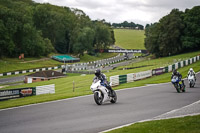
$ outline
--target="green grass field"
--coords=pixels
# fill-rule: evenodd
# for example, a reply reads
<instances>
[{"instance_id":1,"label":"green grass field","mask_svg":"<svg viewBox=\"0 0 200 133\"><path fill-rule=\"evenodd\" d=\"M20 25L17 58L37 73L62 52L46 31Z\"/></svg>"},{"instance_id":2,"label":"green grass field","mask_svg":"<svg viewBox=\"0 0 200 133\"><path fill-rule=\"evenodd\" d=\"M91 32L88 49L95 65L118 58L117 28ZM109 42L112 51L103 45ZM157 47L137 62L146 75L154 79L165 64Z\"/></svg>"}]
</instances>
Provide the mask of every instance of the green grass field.
<instances>
[{"instance_id":1,"label":"green grass field","mask_svg":"<svg viewBox=\"0 0 200 133\"><path fill-rule=\"evenodd\" d=\"M199 127L200 121L200 115L196 115L198 116L189 116L182 118L177 118L162 120L156 120L147 122L137 123L133 124L133 125L115 130L108 132L109 133L199 133L200 131L200 125Z\"/></svg>"},{"instance_id":2,"label":"green grass field","mask_svg":"<svg viewBox=\"0 0 200 133\"><path fill-rule=\"evenodd\" d=\"M116 45L122 48L127 49L145 49L144 44L144 30L138 30L122 29L114 29L114 33L116 41L115 44Z\"/></svg>"},{"instance_id":3,"label":"green grass field","mask_svg":"<svg viewBox=\"0 0 200 133\"><path fill-rule=\"evenodd\" d=\"M25 87L32 87L51 84L55 84L56 93L55 94L51 94L35 96L17 99L13 100L1 101L0 108L5 108L18 106L42 102L68 98L85 95L92 94L91 90L89 88L93 79L94 75L88 75L82 76L74 74L70 75L72 76L66 76L68 77L48 81L38 82L30 84L19 85L17 86L10 86L2 89L22 88ZM130 83L122 84L114 88L115 90L117 89L121 89L134 87L139 86L143 86L147 84L153 84L158 83L169 82L170 81L171 71L170 73L166 73L162 75L158 76L154 76L151 78ZM150 67L144 67L140 68L127 70L114 70L105 73L109 79L110 76L119 75L130 73L140 72L141 71L150 70ZM184 77L186 77L188 71L191 66L196 72L200 70L200 61L198 61L198 62L180 69L179 70L183 76ZM174 59L178 59L182 57L186 58L186 55L189 56L195 55L199 52L194 52L194 53L179 55L177 56L167 57L168 59L166 60L170 60L173 62ZM157 66L162 65L160 60L164 60L165 59L163 58L159 59L148 60L148 62ZM73 92L73 82L75 82L75 92ZM144 61L140 63L142 64L138 63L139 67L140 65L144 65ZM166 63L163 61L164 65Z\"/></svg>"}]
</instances>

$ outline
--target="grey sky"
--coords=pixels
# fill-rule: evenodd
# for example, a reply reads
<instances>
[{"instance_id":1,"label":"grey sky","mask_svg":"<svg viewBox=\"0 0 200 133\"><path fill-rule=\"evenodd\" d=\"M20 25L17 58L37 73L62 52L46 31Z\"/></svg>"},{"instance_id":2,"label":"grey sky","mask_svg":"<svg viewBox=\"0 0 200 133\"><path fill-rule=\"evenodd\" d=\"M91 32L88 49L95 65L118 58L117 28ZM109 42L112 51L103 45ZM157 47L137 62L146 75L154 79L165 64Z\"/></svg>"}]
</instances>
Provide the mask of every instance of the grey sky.
<instances>
[{"instance_id":1,"label":"grey sky","mask_svg":"<svg viewBox=\"0 0 200 133\"><path fill-rule=\"evenodd\" d=\"M49 3L55 5L62 6L66 6L72 8L77 8L82 10L93 20L100 19L104 19L108 22L115 23L113 22L120 23L124 21L132 22L142 24L145 26L148 23L153 23L159 21L159 19L168 14L169 14L172 9L177 8L183 11L187 8L191 9L192 7L200 5L200 0L33 0L36 2L44 3Z\"/></svg>"}]
</instances>

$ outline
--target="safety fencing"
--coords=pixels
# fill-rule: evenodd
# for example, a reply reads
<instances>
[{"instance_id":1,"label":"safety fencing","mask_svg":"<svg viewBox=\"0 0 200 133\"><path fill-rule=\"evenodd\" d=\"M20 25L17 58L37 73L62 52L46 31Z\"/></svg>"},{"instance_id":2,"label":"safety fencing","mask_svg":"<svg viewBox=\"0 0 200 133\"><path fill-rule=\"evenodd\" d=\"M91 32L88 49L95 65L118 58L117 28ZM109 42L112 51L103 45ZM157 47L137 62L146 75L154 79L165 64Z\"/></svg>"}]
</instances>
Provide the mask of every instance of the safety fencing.
<instances>
[{"instance_id":1,"label":"safety fencing","mask_svg":"<svg viewBox=\"0 0 200 133\"><path fill-rule=\"evenodd\" d=\"M55 92L55 84L51 84L51 85L38 86L34 87L20 88L14 89L4 90L0 90L0 101L5 100L11 99L24 97L36 95L47 94L54 94Z\"/></svg>"},{"instance_id":2,"label":"safety fencing","mask_svg":"<svg viewBox=\"0 0 200 133\"><path fill-rule=\"evenodd\" d=\"M54 67L40 68L36 69L24 70L13 72L1 73L0 76L6 76L13 75L22 74L34 72L44 71L49 70L53 70L61 68L61 66L58 66Z\"/></svg>"},{"instance_id":3,"label":"safety fencing","mask_svg":"<svg viewBox=\"0 0 200 133\"><path fill-rule=\"evenodd\" d=\"M165 73L170 72L175 69L178 69L191 64L194 63L195 63L195 62L200 60L200 56L199 55L192 58L188 59L187 60L178 62L172 65L167 66L163 68L165 70L163 70Z\"/></svg>"},{"instance_id":4,"label":"safety fencing","mask_svg":"<svg viewBox=\"0 0 200 133\"><path fill-rule=\"evenodd\" d=\"M112 85L110 86L115 86L125 83L135 82L134 81L150 77L152 76L152 70L147 70L149 71L145 71L136 73L130 73L125 75L121 75L111 76L110 78L110 82L112 82Z\"/></svg>"},{"instance_id":5,"label":"safety fencing","mask_svg":"<svg viewBox=\"0 0 200 133\"><path fill-rule=\"evenodd\" d=\"M178 62L168 66L155 69L141 72L135 73L131 73L124 75L119 75L111 76L110 78L110 82L112 82L112 85L110 86L115 86L125 83L135 82L133 81L144 79L150 77L154 75L159 75L161 74L170 72L175 69L178 69L191 64L196 62L200 60L200 56L199 55L192 58L188 59L187 60Z\"/></svg>"}]
</instances>

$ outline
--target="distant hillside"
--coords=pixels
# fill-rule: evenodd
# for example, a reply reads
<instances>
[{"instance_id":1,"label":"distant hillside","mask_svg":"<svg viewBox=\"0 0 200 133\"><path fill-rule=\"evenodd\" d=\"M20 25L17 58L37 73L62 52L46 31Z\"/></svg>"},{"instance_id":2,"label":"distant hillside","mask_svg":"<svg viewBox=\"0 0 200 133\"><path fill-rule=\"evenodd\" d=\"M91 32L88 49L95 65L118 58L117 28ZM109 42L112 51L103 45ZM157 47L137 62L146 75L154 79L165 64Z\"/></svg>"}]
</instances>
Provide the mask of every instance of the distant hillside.
<instances>
[{"instance_id":1,"label":"distant hillside","mask_svg":"<svg viewBox=\"0 0 200 133\"><path fill-rule=\"evenodd\" d=\"M145 49L144 44L144 30L138 30L122 29L114 29L114 33L115 37L116 40L115 45L121 47L121 48L130 49Z\"/></svg>"}]
</instances>

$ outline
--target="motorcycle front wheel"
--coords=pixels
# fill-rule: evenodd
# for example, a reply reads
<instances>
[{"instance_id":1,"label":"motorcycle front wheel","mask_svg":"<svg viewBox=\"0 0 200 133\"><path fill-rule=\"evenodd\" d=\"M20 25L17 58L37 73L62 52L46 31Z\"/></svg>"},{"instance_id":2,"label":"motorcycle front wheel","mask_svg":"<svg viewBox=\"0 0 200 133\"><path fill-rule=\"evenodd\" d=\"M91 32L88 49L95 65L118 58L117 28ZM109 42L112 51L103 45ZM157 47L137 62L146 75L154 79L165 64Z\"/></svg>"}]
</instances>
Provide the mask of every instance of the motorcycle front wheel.
<instances>
[{"instance_id":1,"label":"motorcycle front wheel","mask_svg":"<svg viewBox=\"0 0 200 133\"><path fill-rule=\"evenodd\" d=\"M174 86L176 89L179 94L180 92L180 86L178 84L174 84Z\"/></svg>"},{"instance_id":2,"label":"motorcycle front wheel","mask_svg":"<svg viewBox=\"0 0 200 133\"><path fill-rule=\"evenodd\" d=\"M97 105L101 105L103 101L104 96L103 96L102 92L100 97L98 92L95 92L94 95L94 99Z\"/></svg>"},{"instance_id":3,"label":"motorcycle front wheel","mask_svg":"<svg viewBox=\"0 0 200 133\"><path fill-rule=\"evenodd\" d=\"M192 87L192 83L190 81L189 85L191 89Z\"/></svg>"}]
</instances>

